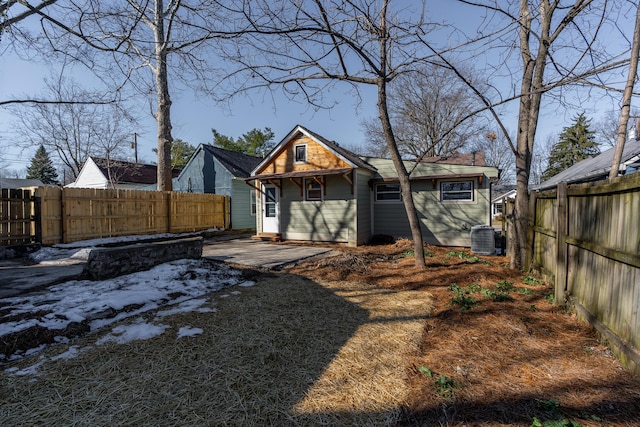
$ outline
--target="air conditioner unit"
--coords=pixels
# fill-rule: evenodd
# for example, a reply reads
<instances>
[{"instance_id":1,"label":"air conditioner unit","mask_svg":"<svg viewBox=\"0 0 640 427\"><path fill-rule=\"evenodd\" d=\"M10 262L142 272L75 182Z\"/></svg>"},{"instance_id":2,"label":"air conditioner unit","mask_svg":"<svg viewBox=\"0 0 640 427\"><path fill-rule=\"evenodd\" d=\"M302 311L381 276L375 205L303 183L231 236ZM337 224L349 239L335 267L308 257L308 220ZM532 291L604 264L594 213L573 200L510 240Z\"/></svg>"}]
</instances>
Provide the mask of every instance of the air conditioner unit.
<instances>
[{"instance_id":1,"label":"air conditioner unit","mask_svg":"<svg viewBox=\"0 0 640 427\"><path fill-rule=\"evenodd\" d=\"M470 237L471 235L471 251L476 254L483 255L495 255L495 232L493 227L488 225L476 225L471 228Z\"/></svg>"}]
</instances>

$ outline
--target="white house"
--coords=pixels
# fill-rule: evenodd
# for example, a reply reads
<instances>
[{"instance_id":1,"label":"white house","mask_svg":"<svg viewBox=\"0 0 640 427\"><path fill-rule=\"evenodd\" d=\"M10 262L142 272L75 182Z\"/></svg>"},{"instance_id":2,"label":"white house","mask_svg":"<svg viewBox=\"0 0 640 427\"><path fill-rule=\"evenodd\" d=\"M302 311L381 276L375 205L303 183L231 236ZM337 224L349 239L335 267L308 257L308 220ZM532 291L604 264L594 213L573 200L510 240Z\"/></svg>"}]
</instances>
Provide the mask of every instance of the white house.
<instances>
[{"instance_id":1,"label":"white house","mask_svg":"<svg viewBox=\"0 0 640 427\"><path fill-rule=\"evenodd\" d=\"M75 188L95 188L110 189L108 188L147 190L154 187L157 181L157 166L153 165L129 162L117 160L109 160L101 158L89 157L83 166L76 180L65 186ZM172 176L177 177L179 170L174 170Z\"/></svg>"},{"instance_id":2,"label":"white house","mask_svg":"<svg viewBox=\"0 0 640 427\"><path fill-rule=\"evenodd\" d=\"M503 214L503 204L505 200L510 199L514 199L516 195L517 191L514 189L512 189L507 191L501 192L494 197L491 201L491 217L493 221L499 216Z\"/></svg>"}]
</instances>

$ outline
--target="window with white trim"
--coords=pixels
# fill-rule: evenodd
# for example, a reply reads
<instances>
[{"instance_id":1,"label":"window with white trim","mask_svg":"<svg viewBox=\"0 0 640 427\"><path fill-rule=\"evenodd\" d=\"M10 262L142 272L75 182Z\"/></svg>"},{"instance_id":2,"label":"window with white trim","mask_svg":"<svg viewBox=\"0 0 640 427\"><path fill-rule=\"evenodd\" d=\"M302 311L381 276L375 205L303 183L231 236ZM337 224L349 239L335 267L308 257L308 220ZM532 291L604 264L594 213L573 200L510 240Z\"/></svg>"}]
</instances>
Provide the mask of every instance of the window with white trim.
<instances>
[{"instance_id":1,"label":"window with white trim","mask_svg":"<svg viewBox=\"0 0 640 427\"><path fill-rule=\"evenodd\" d=\"M467 181L449 181L441 182L440 185L441 201L462 202L474 201L474 184L472 179Z\"/></svg>"},{"instance_id":2,"label":"window with white trim","mask_svg":"<svg viewBox=\"0 0 640 427\"><path fill-rule=\"evenodd\" d=\"M307 161L307 145L305 144L302 144L298 145L294 145L294 157L295 163L306 163Z\"/></svg>"},{"instance_id":3,"label":"window with white trim","mask_svg":"<svg viewBox=\"0 0 640 427\"><path fill-rule=\"evenodd\" d=\"M250 215L252 216L256 216L257 210L257 197L256 190L251 190L250 193Z\"/></svg>"},{"instance_id":4,"label":"window with white trim","mask_svg":"<svg viewBox=\"0 0 640 427\"><path fill-rule=\"evenodd\" d=\"M307 178L305 181L305 200L310 201L322 201L322 187L320 183L315 179L311 178Z\"/></svg>"},{"instance_id":5,"label":"window with white trim","mask_svg":"<svg viewBox=\"0 0 640 427\"><path fill-rule=\"evenodd\" d=\"M394 202L401 201L400 183L386 183L384 184L375 184L375 202Z\"/></svg>"}]
</instances>

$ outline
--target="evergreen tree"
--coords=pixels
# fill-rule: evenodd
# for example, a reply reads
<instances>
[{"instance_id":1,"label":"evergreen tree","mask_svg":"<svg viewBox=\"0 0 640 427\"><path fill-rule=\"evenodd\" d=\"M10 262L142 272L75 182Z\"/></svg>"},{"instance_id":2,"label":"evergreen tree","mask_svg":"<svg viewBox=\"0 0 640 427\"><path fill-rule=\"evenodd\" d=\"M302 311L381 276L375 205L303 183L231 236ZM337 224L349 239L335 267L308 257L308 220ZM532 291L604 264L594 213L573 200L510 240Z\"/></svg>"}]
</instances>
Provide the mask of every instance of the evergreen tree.
<instances>
[{"instance_id":1,"label":"evergreen tree","mask_svg":"<svg viewBox=\"0 0 640 427\"><path fill-rule=\"evenodd\" d=\"M31 163L27 170L26 179L39 179L44 184L58 184L58 174L46 150L41 144L31 161Z\"/></svg>"},{"instance_id":2,"label":"evergreen tree","mask_svg":"<svg viewBox=\"0 0 640 427\"><path fill-rule=\"evenodd\" d=\"M263 131L255 128L244 134L236 140L232 137L222 135L212 128L213 138L213 142L215 146L229 150L243 153L255 156L264 156L274 147L273 139L275 135L267 126Z\"/></svg>"},{"instance_id":3,"label":"evergreen tree","mask_svg":"<svg viewBox=\"0 0 640 427\"><path fill-rule=\"evenodd\" d=\"M196 148L187 142L180 139L176 139L172 142L171 151L171 158L172 168L179 169L184 168L194 152Z\"/></svg>"},{"instance_id":4,"label":"evergreen tree","mask_svg":"<svg viewBox=\"0 0 640 427\"><path fill-rule=\"evenodd\" d=\"M595 131L590 129L590 124L591 120L586 118L583 112L574 119L574 124L569 127L565 127L561 133L558 141L552 148L549 157L547 169L543 172L542 177L543 180L549 179L573 165L581 161L594 156L600 153L599 147L595 140Z\"/></svg>"},{"instance_id":5,"label":"evergreen tree","mask_svg":"<svg viewBox=\"0 0 640 427\"><path fill-rule=\"evenodd\" d=\"M171 165L172 169L183 169L191 157L191 155L195 152L196 148L187 142L177 138L172 142L171 147ZM157 154L157 148L153 148L152 151Z\"/></svg>"}]
</instances>

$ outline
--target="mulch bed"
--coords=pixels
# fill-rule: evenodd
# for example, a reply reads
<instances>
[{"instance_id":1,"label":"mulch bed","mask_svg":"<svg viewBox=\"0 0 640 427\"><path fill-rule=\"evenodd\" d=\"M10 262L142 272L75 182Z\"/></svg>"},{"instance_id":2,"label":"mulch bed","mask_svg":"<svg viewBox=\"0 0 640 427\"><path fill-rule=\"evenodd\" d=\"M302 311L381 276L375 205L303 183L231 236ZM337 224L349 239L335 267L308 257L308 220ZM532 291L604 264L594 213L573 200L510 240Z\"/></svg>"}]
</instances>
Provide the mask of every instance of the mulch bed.
<instances>
[{"instance_id":1,"label":"mulch bed","mask_svg":"<svg viewBox=\"0 0 640 427\"><path fill-rule=\"evenodd\" d=\"M424 323L419 351L412 356L408 376L410 391L404 404L399 425L546 426L640 426L640 379L623 368L589 325L578 320L574 314L553 303L553 289L542 281L509 269L507 257L477 257L465 250L427 246L426 271L415 270L410 241L401 241L393 245L353 249L345 247L344 264L338 257L332 268L327 260L297 267L299 273L367 283L384 288L419 290L433 295L434 311ZM354 256L368 261L366 270L350 268Z\"/></svg>"}]
</instances>

